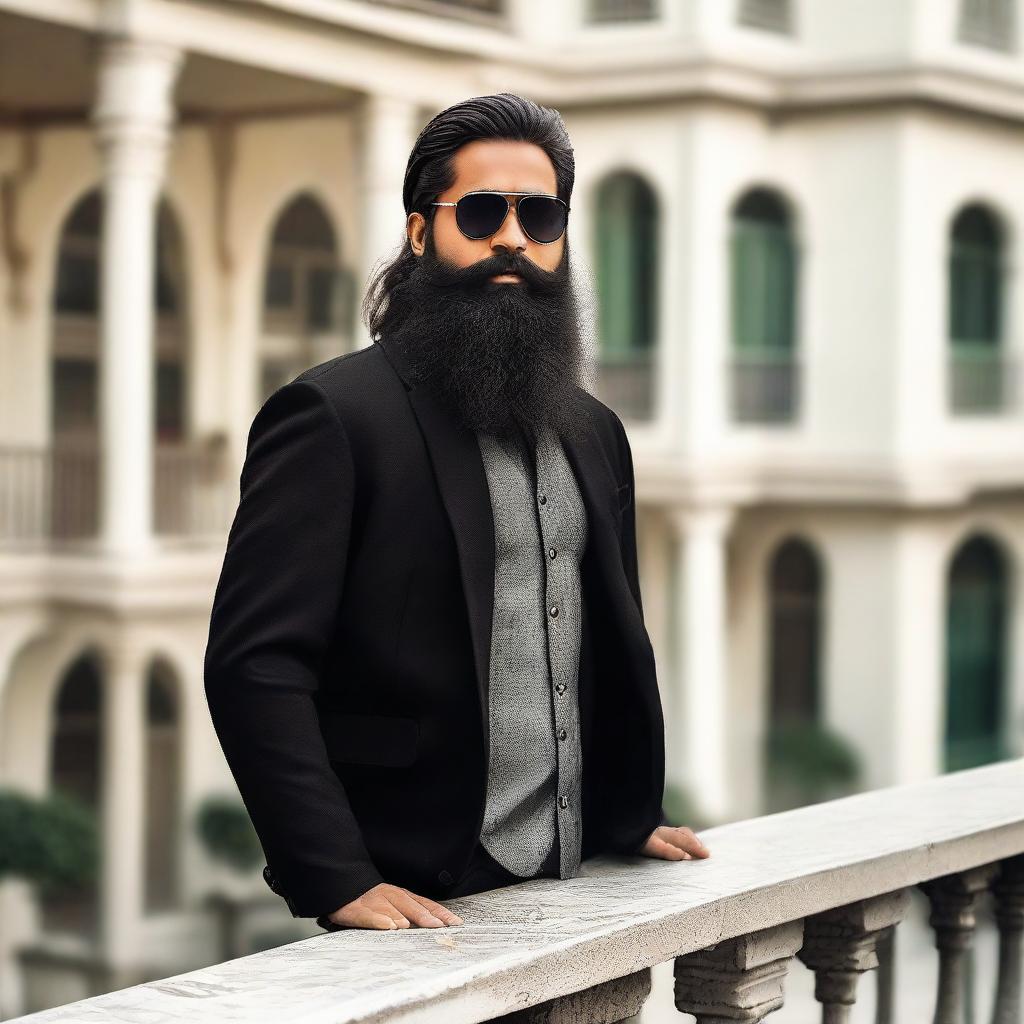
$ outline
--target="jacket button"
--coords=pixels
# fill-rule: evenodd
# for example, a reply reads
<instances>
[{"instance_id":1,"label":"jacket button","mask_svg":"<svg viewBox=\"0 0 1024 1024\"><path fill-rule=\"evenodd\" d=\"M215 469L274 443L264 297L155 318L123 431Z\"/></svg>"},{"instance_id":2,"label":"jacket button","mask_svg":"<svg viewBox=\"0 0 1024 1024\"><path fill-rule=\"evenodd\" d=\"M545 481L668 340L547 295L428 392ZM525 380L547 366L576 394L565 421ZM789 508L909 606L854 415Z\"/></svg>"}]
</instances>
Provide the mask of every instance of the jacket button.
<instances>
[{"instance_id":1,"label":"jacket button","mask_svg":"<svg viewBox=\"0 0 1024 1024\"><path fill-rule=\"evenodd\" d=\"M439 872L438 877L439 882L443 885L450 885L453 881L453 877L449 871L444 869Z\"/></svg>"}]
</instances>

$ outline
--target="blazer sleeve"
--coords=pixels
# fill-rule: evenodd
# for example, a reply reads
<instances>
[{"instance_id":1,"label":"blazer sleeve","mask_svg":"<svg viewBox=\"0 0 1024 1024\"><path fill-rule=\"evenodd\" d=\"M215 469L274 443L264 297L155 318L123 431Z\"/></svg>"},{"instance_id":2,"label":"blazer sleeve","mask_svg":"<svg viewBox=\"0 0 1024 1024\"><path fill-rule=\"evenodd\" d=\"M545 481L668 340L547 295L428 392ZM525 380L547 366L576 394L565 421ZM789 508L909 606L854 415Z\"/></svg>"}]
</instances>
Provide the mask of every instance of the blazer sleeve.
<instances>
[{"instance_id":1,"label":"blazer sleeve","mask_svg":"<svg viewBox=\"0 0 1024 1024\"><path fill-rule=\"evenodd\" d=\"M383 880L368 852L342 784L329 763L314 701L326 652L335 630L346 566L354 499L354 466L347 435L333 405L315 381L296 379L270 395L252 422L240 482L240 496L213 601L204 666L205 692L215 731L267 859L266 881L286 902L294 917L314 917L335 911Z\"/></svg>"},{"instance_id":2,"label":"blazer sleeve","mask_svg":"<svg viewBox=\"0 0 1024 1024\"><path fill-rule=\"evenodd\" d=\"M622 511L622 544L621 551L628 584L643 620L642 600L639 581L636 530L635 495L635 474L630 444L624 427L618 415L611 410L616 426L619 447L620 477L629 487L629 500ZM666 812L662 805L659 825L669 824ZM646 842L646 838L634 851L638 853Z\"/></svg>"}]
</instances>

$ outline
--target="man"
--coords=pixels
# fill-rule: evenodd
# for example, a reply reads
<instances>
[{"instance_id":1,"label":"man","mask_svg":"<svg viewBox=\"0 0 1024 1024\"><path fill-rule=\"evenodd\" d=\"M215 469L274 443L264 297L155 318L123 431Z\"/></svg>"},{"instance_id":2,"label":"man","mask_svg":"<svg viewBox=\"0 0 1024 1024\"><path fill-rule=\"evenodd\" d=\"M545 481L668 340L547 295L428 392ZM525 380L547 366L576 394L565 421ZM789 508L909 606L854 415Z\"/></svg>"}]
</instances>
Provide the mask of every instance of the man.
<instances>
[{"instance_id":1,"label":"man","mask_svg":"<svg viewBox=\"0 0 1024 1024\"><path fill-rule=\"evenodd\" d=\"M650 641L645 631L637 572L632 458L620 419L578 385L584 354L565 231L574 172L572 152L560 115L512 93L471 99L438 113L421 131L408 161L403 198L408 218L402 252L373 279L362 309L375 344L310 368L269 397L252 423L236 512L214 601L205 665L206 692L215 728L268 860L264 876L296 916L315 916L323 928L436 927L461 923L439 900L540 876L572 877L585 857L607 851L679 860L710 854L689 828L667 826L663 811L664 729Z\"/></svg>"}]
</instances>

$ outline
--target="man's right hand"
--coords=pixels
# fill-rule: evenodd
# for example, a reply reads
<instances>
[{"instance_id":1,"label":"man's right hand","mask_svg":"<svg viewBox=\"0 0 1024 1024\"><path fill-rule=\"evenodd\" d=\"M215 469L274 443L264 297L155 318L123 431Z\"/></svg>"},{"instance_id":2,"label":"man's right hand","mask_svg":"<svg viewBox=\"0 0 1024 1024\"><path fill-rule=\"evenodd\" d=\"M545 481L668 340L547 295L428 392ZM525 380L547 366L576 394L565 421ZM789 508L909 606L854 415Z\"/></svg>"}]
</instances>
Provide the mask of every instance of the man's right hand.
<instances>
[{"instance_id":1,"label":"man's right hand","mask_svg":"<svg viewBox=\"0 0 1024 1024\"><path fill-rule=\"evenodd\" d=\"M462 919L433 900L416 894L402 887L385 883L379 883L358 898L327 915L328 919L338 925L357 928L386 929L410 927L414 925L422 927L440 927L463 924Z\"/></svg>"}]
</instances>

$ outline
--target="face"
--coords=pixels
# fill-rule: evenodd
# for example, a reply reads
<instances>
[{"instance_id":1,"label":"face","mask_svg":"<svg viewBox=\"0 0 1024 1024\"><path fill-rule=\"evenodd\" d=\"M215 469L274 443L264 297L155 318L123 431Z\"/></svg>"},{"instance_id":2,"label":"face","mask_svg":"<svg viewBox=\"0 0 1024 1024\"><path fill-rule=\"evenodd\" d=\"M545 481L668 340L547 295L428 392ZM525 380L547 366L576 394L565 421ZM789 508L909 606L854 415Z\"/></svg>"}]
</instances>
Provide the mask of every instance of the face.
<instances>
[{"instance_id":1,"label":"face","mask_svg":"<svg viewBox=\"0 0 1024 1024\"><path fill-rule=\"evenodd\" d=\"M436 207L430 227L420 213L409 214L407 225L412 267L390 290L381 335L386 344L403 350L415 383L435 393L467 429L487 432L528 448L543 429L579 440L586 426L578 411L578 391L585 361L576 288L565 234L548 245L531 240L521 228L513 206L491 238L467 239L458 228L453 207ZM544 149L530 143L478 139L457 149L452 156L456 182L437 199L452 202L473 189L557 193L555 169Z\"/></svg>"},{"instance_id":2,"label":"face","mask_svg":"<svg viewBox=\"0 0 1024 1024\"><path fill-rule=\"evenodd\" d=\"M459 148L454 155L455 181L451 187L436 197L437 201L455 202L467 192L482 189L495 191L534 192L557 195L556 174L550 159L542 148L532 143L504 140L476 140ZM456 225L455 207L436 207L433 228L434 245L438 257L456 267L465 268L481 260L503 252L523 255L545 271L553 272L562 261L566 235L551 243L538 243L528 237L521 228L514 207L492 237L476 240L465 237ZM413 250L419 257L425 249L426 223L422 214L413 211L407 219L407 233ZM496 283L522 285L522 279L513 274L491 278Z\"/></svg>"}]
</instances>

